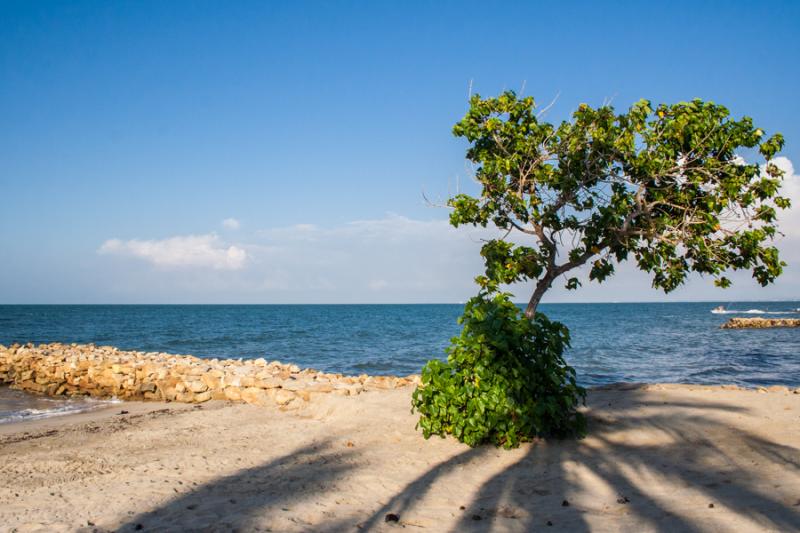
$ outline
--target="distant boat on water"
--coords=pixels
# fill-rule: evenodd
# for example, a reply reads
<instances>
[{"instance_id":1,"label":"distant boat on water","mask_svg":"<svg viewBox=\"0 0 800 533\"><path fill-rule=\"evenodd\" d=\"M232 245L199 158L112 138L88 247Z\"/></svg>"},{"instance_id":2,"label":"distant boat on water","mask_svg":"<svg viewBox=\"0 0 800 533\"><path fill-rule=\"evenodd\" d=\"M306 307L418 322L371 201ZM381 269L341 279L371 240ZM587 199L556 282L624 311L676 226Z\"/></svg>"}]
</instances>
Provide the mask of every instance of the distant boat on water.
<instances>
[{"instance_id":1,"label":"distant boat on water","mask_svg":"<svg viewBox=\"0 0 800 533\"><path fill-rule=\"evenodd\" d=\"M759 309L739 310L735 310L727 309L723 304L712 309L710 313L717 314L793 314L800 313L800 308L796 308L792 310L786 311L768 311Z\"/></svg>"}]
</instances>

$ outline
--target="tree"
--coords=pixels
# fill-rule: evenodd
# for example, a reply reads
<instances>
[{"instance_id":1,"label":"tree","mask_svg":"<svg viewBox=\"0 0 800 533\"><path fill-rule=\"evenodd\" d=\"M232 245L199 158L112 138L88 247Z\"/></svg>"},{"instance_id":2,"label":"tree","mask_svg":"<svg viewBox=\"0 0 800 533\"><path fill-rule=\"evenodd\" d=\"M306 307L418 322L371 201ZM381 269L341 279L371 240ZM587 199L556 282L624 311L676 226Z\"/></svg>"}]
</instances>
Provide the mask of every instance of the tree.
<instances>
[{"instance_id":1,"label":"tree","mask_svg":"<svg viewBox=\"0 0 800 533\"><path fill-rule=\"evenodd\" d=\"M471 97L468 112L452 131L470 143L466 157L476 165L475 178L482 188L478 198L462 193L449 200L451 225L493 225L506 232L504 238L487 241L480 250L485 262L485 274L475 278L481 289L471 306L501 305L510 296L500 292L500 286L531 280L536 284L524 314L535 325L547 319L536 311L541 298L556 280L587 264L589 280L602 282L614 273L615 264L633 258L640 269L652 274L652 285L668 293L680 286L691 272L712 276L721 288L732 284L725 274L731 270L749 270L762 286L774 281L785 266L772 242L777 233L776 210L789 207L789 200L778 195L783 172L770 161L784 144L780 133L768 138L746 117L735 121L725 107L698 99L654 108L649 101L641 100L619 115L610 105L594 108L582 103L569 120L556 125L539 120L532 97L521 98L511 91L494 98ZM474 378L475 366L506 359L521 346L525 333L510 351L494 343L487 331L475 335L475 327L465 328L461 338L453 340L447 365L428 364L423 371L423 385L415 395L414 405L422 414L420 423L427 434L459 433L447 430L452 424L434 427L429 423L439 416L430 401L453 407L453 399L429 383L465 383ZM545 353L512 356L513 361L557 358L565 371L555 394L579 399L584 392L569 379L575 373L562 361L560 349ZM515 428L529 436L568 426L562 420L554 425L531 419L525 428ZM479 439L507 444L509 437L503 428L487 430ZM562 417L581 425L568 400ZM533 367L523 365L526 369L513 379L534 380ZM474 358L459 358L458 352L473 342ZM582 283L576 275L566 278L566 288L577 289ZM746 162L742 154L763 156L764 164ZM534 242L529 245L507 240L514 233ZM511 394L507 406L519 405L526 398ZM466 399L458 407L470 414ZM457 389L468 396L481 393Z\"/></svg>"}]
</instances>

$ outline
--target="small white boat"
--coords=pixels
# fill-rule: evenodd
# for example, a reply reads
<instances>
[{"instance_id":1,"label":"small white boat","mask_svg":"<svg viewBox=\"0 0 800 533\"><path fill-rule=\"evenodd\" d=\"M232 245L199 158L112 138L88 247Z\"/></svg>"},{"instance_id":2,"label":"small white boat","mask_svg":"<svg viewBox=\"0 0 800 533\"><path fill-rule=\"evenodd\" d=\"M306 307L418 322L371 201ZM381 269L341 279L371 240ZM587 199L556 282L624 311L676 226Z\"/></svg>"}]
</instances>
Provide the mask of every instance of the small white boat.
<instances>
[{"instance_id":1,"label":"small white boat","mask_svg":"<svg viewBox=\"0 0 800 533\"><path fill-rule=\"evenodd\" d=\"M722 305L721 305L711 310L711 313L716 314L750 314L761 315L765 314L772 315L791 314L800 313L800 308L788 311L769 311L760 309L736 310L731 310Z\"/></svg>"}]
</instances>

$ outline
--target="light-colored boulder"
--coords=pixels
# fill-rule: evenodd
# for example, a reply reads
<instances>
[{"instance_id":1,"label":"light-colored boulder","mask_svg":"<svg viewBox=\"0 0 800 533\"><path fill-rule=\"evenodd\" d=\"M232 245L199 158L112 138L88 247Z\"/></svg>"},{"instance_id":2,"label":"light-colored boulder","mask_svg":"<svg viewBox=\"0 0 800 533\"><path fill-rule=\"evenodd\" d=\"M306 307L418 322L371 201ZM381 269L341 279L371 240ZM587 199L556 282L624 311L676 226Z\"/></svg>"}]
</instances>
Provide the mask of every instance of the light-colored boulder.
<instances>
[{"instance_id":1,"label":"light-colored boulder","mask_svg":"<svg viewBox=\"0 0 800 533\"><path fill-rule=\"evenodd\" d=\"M184 403L193 403L195 398L195 394L191 392L182 392L177 395L176 400L176 401Z\"/></svg>"},{"instance_id":2,"label":"light-colored boulder","mask_svg":"<svg viewBox=\"0 0 800 533\"><path fill-rule=\"evenodd\" d=\"M192 381L187 384L188 390L195 393L202 393L207 391L209 387L202 381Z\"/></svg>"},{"instance_id":3,"label":"light-colored boulder","mask_svg":"<svg viewBox=\"0 0 800 533\"><path fill-rule=\"evenodd\" d=\"M270 378L260 379L255 381L254 386L264 389L273 389L281 387L283 383L281 380L272 377L268 377Z\"/></svg>"},{"instance_id":4,"label":"light-colored boulder","mask_svg":"<svg viewBox=\"0 0 800 533\"><path fill-rule=\"evenodd\" d=\"M267 363L263 358L247 361L228 359L205 359L154 352L122 351L110 346L43 344L36 346L29 343L24 345L0 346L0 383L7 383L18 389L50 395L88 395L100 398L114 396L122 399L203 402L211 399L248 402L258 405L278 404L282 408L295 408L317 395L334 393L349 396L357 395L366 388L375 389L403 387L418 380L418 375L404 378L359 376L355 377L317 371L275 361Z\"/></svg>"},{"instance_id":5,"label":"light-colored boulder","mask_svg":"<svg viewBox=\"0 0 800 533\"><path fill-rule=\"evenodd\" d=\"M212 399L212 393L210 391L206 391L194 395L194 402L198 403L202 403L208 401Z\"/></svg>"},{"instance_id":6,"label":"light-colored boulder","mask_svg":"<svg viewBox=\"0 0 800 533\"><path fill-rule=\"evenodd\" d=\"M312 383L303 390L312 393L329 393L334 390L334 386L329 383Z\"/></svg>"},{"instance_id":7,"label":"light-colored boulder","mask_svg":"<svg viewBox=\"0 0 800 533\"><path fill-rule=\"evenodd\" d=\"M241 400L249 404L260 405L268 405L270 402L270 395L263 389L256 387L248 387L241 390Z\"/></svg>"},{"instance_id":8,"label":"light-colored boulder","mask_svg":"<svg viewBox=\"0 0 800 533\"><path fill-rule=\"evenodd\" d=\"M282 381L281 387L286 390L291 391L296 391L306 389L310 384L310 383L303 381L293 379L290 379Z\"/></svg>"},{"instance_id":9,"label":"light-colored boulder","mask_svg":"<svg viewBox=\"0 0 800 533\"><path fill-rule=\"evenodd\" d=\"M209 391L211 394L211 399L213 400L217 400L222 401L227 400L226 394L224 389L214 389Z\"/></svg>"},{"instance_id":10,"label":"light-colored boulder","mask_svg":"<svg viewBox=\"0 0 800 533\"><path fill-rule=\"evenodd\" d=\"M241 389L237 386L229 386L224 389L225 398L231 401L240 401L242 398L241 393Z\"/></svg>"},{"instance_id":11,"label":"light-colored boulder","mask_svg":"<svg viewBox=\"0 0 800 533\"><path fill-rule=\"evenodd\" d=\"M295 399L296 395L292 392L288 390L284 389L273 389L274 393L274 401L279 405L285 405L289 403Z\"/></svg>"}]
</instances>

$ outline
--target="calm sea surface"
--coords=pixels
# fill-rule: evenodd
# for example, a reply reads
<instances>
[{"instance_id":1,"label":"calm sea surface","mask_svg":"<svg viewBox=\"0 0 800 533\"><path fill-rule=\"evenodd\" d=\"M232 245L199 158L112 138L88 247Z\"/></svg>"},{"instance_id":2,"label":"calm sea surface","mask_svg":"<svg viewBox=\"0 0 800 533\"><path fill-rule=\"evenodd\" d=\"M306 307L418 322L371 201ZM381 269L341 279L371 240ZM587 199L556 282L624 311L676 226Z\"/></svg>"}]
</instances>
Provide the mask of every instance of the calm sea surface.
<instances>
[{"instance_id":1,"label":"calm sea surface","mask_svg":"<svg viewBox=\"0 0 800 533\"><path fill-rule=\"evenodd\" d=\"M446 305L306 305L44 306L0 305L0 344L19 342L71 342L113 345L122 349L190 354L202 357L276 359L322 370L352 374L416 374L429 358L444 358L449 339L460 332L456 320L464 306ZM570 327L573 342L566 359L576 368L580 383L589 386L617 382L675 382L753 386L777 384L800 388L800 329L722 330L718 327L731 316L796 316L800 302L740 302L728 305L729 315L711 314L711 309L724 302L706 303L609 304L542 304L541 310ZM0 422L40 417L95 408L97 402L46 400L0 387ZM737 313L755 310L770 314Z\"/></svg>"},{"instance_id":2,"label":"calm sea surface","mask_svg":"<svg viewBox=\"0 0 800 533\"><path fill-rule=\"evenodd\" d=\"M67 306L0 306L0 345L15 342L69 342L107 344L124 349L189 354L205 357L258 358L276 359L323 370L354 374L416 374L428 358L442 358L450 338L460 332L456 320L463 309L462 305L283 305ZM544 304L541 310L570 327L573 345L567 356L582 383L588 386L623 381L704 383L708 384L733 383L748 386L779 384L800 387L800 329L720 330L719 325L735 314L719 315L709 311L721 303L595 304ZM756 310L784 313L800 308L800 302L740 302L726 305L729 310ZM768 315L763 316L796 316L800 314Z\"/></svg>"}]
</instances>

